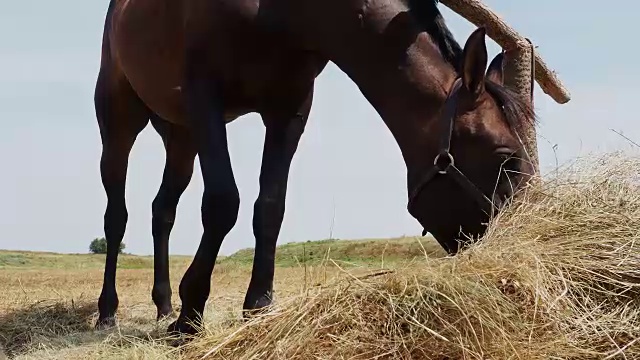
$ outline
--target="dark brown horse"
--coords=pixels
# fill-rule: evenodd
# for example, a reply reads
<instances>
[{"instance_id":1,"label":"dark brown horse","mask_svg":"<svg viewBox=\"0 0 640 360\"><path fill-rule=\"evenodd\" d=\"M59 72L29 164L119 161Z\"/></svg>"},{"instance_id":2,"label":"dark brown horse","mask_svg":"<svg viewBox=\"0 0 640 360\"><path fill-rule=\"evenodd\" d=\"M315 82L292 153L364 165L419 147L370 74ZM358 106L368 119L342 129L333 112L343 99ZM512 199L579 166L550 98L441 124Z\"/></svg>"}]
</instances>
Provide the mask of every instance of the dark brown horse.
<instances>
[{"instance_id":1,"label":"dark brown horse","mask_svg":"<svg viewBox=\"0 0 640 360\"><path fill-rule=\"evenodd\" d=\"M433 0L111 0L105 22L101 65L95 92L95 104L102 141L101 174L108 201L104 217L104 230L108 245L103 287L100 297L98 326L109 326L114 322L118 301L115 284L118 249L126 228L125 183L129 153L139 132L150 122L165 141L166 161L161 187L153 202L154 280L152 295L160 318L172 312L168 264L168 243L179 198L190 181L195 157L198 153L205 187L201 207L204 232L197 252L180 285L181 314L169 329L190 334L196 330L188 324L202 313L210 291L210 279L221 243L236 222L240 200L229 157L225 124L246 113L259 112L266 128L259 195L255 203L253 226L256 242L253 269L243 308L249 312L271 304L276 244L283 217L289 169L311 108L315 78L331 60L354 81L381 117L399 145L407 170L410 213L452 254L458 250L459 239L482 234L492 211L499 208L529 176L530 168L516 130L521 123L535 120L527 99L518 98L502 86L501 56L496 57L485 74L488 62L484 28L472 32L463 50L454 40Z\"/></svg>"}]
</instances>

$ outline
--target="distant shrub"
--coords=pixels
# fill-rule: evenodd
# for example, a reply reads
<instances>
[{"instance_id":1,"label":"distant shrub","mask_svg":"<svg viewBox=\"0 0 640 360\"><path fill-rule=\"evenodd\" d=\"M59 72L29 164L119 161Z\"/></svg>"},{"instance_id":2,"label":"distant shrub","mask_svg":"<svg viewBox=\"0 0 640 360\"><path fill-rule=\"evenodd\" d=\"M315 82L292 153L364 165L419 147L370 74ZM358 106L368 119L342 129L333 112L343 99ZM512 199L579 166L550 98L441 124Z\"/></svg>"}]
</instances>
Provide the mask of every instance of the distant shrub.
<instances>
[{"instance_id":1,"label":"distant shrub","mask_svg":"<svg viewBox=\"0 0 640 360\"><path fill-rule=\"evenodd\" d=\"M103 237L99 238L95 238L90 244L89 249L92 253L97 254L106 254L107 252L107 243L106 238ZM119 250L119 254L123 252L125 248L125 243L121 242Z\"/></svg>"}]
</instances>

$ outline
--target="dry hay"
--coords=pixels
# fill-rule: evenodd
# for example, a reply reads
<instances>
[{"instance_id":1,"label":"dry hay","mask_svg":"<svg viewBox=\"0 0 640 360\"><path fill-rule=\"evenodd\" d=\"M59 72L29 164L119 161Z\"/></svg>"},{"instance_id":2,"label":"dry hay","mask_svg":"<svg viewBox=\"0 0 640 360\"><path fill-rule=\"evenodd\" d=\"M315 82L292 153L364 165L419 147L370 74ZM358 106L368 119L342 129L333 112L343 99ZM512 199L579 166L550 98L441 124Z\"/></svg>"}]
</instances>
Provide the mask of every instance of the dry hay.
<instances>
[{"instance_id":1,"label":"dry hay","mask_svg":"<svg viewBox=\"0 0 640 360\"><path fill-rule=\"evenodd\" d=\"M86 320L94 311L95 304L86 302L78 304L72 301L67 304L49 301L40 301L9 315L0 314L0 360L1 360L3 347L8 356L27 351L32 343L37 343L39 338L63 338L69 335L89 330L90 326Z\"/></svg>"},{"instance_id":2,"label":"dry hay","mask_svg":"<svg viewBox=\"0 0 640 360\"><path fill-rule=\"evenodd\" d=\"M640 347L636 342L640 333L639 301L640 257L637 241L640 235L640 184L637 180L640 158L635 155L617 153L586 161L577 161L535 187L506 212L496 218L482 242L454 258L432 259L407 264L391 273L365 279L356 277L274 305L270 312L236 328L199 337L181 350L190 358L247 359L581 359L640 358Z\"/></svg>"}]
</instances>

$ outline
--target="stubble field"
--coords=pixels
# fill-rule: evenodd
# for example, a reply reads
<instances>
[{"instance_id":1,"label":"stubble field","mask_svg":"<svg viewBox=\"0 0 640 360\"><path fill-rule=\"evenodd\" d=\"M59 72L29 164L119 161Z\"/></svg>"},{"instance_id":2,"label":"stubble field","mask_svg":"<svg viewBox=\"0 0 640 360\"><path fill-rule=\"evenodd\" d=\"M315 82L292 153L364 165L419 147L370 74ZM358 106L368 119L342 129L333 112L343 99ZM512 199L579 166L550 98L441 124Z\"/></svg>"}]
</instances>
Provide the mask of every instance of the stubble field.
<instances>
[{"instance_id":1,"label":"stubble field","mask_svg":"<svg viewBox=\"0 0 640 360\"><path fill-rule=\"evenodd\" d=\"M164 336L169 321L155 322L155 307L151 299L153 272L153 258L120 254L117 278L117 286L120 302L117 329L96 332L92 326L97 315L97 300L102 282L103 255L14 252L0 252L0 341L8 357L19 359L165 359L173 359L182 357ZM368 274L423 255L425 250L429 256L439 257L444 255L433 239L402 238L396 239L345 241L338 240L288 244L281 246L278 251L275 286L276 298L283 299L304 294L305 290L318 287L350 274ZM251 260L253 253L250 249L219 259L212 280L212 292L205 311L207 332L223 332L241 325L241 307L251 274ZM170 262L174 309L179 309L178 283L192 258L187 256L172 256Z\"/></svg>"},{"instance_id":2,"label":"stubble field","mask_svg":"<svg viewBox=\"0 0 640 360\"><path fill-rule=\"evenodd\" d=\"M270 311L248 322L240 321L240 309L250 274L252 253L249 249L219 260L212 281L213 289L204 315L206 326L202 334L183 346L174 347L165 339L166 322L156 323L150 294L152 281L151 258L122 256L117 284L120 297L119 327L106 331L94 331L96 301L101 284L103 260L102 256L19 253L0 253L0 343L10 358L25 359L354 359L531 359L639 359L640 351L640 155L616 153L575 160L537 183L494 219L482 240L455 257L445 256L433 240L415 238L363 241L324 241L282 245L277 252L276 301ZM179 306L176 289L190 258L172 257L173 305Z\"/></svg>"}]
</instances>

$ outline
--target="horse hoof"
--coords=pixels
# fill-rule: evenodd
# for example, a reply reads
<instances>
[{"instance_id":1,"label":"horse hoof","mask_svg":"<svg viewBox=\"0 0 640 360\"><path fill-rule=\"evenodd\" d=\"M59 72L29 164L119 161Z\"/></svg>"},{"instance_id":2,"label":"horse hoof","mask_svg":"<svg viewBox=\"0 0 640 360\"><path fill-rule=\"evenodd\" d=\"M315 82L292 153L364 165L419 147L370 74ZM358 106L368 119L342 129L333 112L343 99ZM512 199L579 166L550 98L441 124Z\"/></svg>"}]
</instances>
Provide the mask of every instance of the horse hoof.
<instances>
[{"instance_id":1,"label":"horse hoof","mask_svg":"<svg viewBox=\"0 0 640 360\"><path fill-rule=\"evenodd\" d=\"M112 328L116 326L116 320L115 316L109 316L111 317L107 317L98 319L95 325L95 329L98 330L106 330Z\"/></svg>"},{"instance_id":2,"label":"horse hoof","mask_svg":"<svg viewBox=\"0 0 640 360\"><path fill-rule=\"evenodd\" d=\"M258 316L265 313L269 311L271 304L272 306L272 301L270 297L265 295L263 296L250 307L245 307L243 310L243 318L245 321L249 320L254 317Z\"/></svg>"},{"instance_id":3,"label":"horse hoof","mask_svg":"<svg viewBox=\"0 0 640 360\"><path fill-rule=\"evenodd\" d=\"M156 319L157 321L161 321L169 317L173 314L173 310L171 306L168 307L159 309L157 313L157 317Z\"/></svg>"},{"instance_id":4,"label":"horse hoof","mask_svg":"<svg viewBox=\"0 0 640 360\"><path fill-rule=\"evenodd\" d=\"M255 318L265 314L268 313L269 309L267 306L263 308L247 309L243 309L242 314L242 319L245 321L249 321Z\"/></svg>"},{"instance_id":5,"label":"horse hoof","mask_svg":"<svg viewBox=\"0 0 640 360\"><path fill-rule=\"evenodd\" d=\"M198 331L192 324L181 318L179 318L169 325L167 329L167 333L171 336L180 336L187 335L194 336Z\"/></svg>"}]
</instances>

